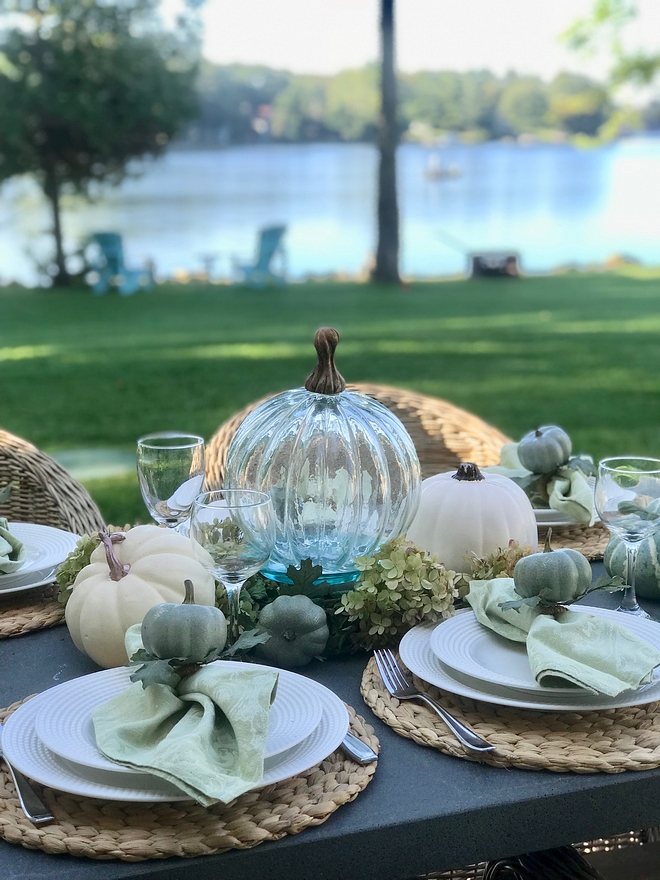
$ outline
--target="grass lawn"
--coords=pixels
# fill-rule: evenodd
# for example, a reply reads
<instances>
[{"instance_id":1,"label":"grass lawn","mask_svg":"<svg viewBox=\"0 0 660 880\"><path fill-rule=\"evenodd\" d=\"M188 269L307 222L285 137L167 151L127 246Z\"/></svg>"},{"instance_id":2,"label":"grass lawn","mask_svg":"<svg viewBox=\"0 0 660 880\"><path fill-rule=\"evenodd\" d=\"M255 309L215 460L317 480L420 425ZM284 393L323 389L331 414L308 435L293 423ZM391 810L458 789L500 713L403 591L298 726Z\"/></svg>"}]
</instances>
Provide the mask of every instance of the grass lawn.
<instances>
[{"instance_id":1,"label":"grass lawn","mask_svg":"<svg viewBox=\"0 0 660 880\"><path fill-rule=\"evenodd\" d=\"M515 438L540 423L558 423L571 433L575 450L601 456L627 452L660 456L660 279L609 274L574 274L505 281L465 281L413 284L408 291L353 284L306 284L262 292L227 287L159 286L154 292L125 298L112 295L96 298L83 291L28 291L11 287L0 291L0 425L51 452L100 447L131 451L139 434L170 428L196 431L208 438L222 421L249 401L268 392L301 385L316 361L311 341L318 326L332 323L343 335L336 360L348 381L377 381L444 397L482 416ZM147 520L134 475L86 482L109 521Z\"/></svg>"}]
</instances>

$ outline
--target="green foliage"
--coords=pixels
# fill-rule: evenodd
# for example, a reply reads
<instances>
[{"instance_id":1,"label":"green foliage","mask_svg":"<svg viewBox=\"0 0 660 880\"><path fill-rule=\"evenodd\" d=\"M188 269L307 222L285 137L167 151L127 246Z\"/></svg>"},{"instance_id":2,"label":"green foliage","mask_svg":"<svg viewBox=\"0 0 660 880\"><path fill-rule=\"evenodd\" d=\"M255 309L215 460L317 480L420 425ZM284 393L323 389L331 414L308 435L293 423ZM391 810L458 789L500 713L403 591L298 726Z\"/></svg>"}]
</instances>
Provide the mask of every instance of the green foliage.
<instances>
[{"instance_id":1,"label":"green foliage","mask_svg":"<svg viewBox=\"0 0 660 880\"><path fill-rule=\"evenodd\" d=\"M655 78L660 67L660 53L640 50L629 52L624 48L624 37L627 26L635 20L639 12L638 0L594 0L591 13L587 16L578 20L563 34L563 38L571 48L588 56L604 50L611 58L610 82L615 87L627 83L642 85L649 85Z\"/></svg>"},{"instance_id":2,"label":"green foliage","mask_svg":"<svg viewBox=\"0 0 660 880\"><path fill-rule=\"evenodd\" d=\"M445 570L435 556L421 550L403 537L391 540L382 546L374 555L357 559L356 564L361 573L355 588L343 594L336 615L346 615L350 621L359 621L359 630L353 639L367 650L397 641L411 627L421 622L445 619L453 614L453 603L458 594L455 574Z\"/></svg>"},{"instance_id":3,"label":"green foliage","mask_svg":"<svg viewBox=\"0 0 660 880\"><path fill-rule=\"evenodd\" d=\"M59 199L63 188L85 193L94 181L120 182L131 159L161 153L170 140L195 113L194 85L196 66L190 29L183 26L179 37L158 28L154 0L136 0L132 3L105 3L100 0L0 0L0 14L15 13L1 39L0 94L0 181L22 173L34 173L53 207L59 274L66 277L59 227Z\"/></svg>"},{"instance_id":4,"label":"green foliage","mask_svg":"<svg viewBox=\"0 0 660 880\"><path fill-rule=\"evenodd\" d=\"M563 130L571 134L583 133L594 137L613 112L607 89L585 76L569 73L560 73L551 81L548 92L549 106L546 115L546 123L551 127Z\"/></svg>"},{"instance_id":5,"label":"green foliage","mask_svg":"<svg viewBox=\"0 0 660 880\"><path fill-rule=\"evenodd\" d=\"M521 545L516 541L512 539L506 548L500 548L496 551L481 558L473 553L470 559L470 580L490 580L496 578L511 578L516 564L521 558L533 554L537 550L529 545Z\"/></svg>"},{"instance_id":6,"label":"green foliage","mask_svg":"<svg viewBox=\"0 0 660 880\"><path fill-rule=\"evenodd\" d=\"M74 582L80 571L89 564L91 555L100 542L99 533L91 535L83 535L77 543L75 548L58 569L56 576L56 581L58 585L58 600L61 604L66 605ZM128 530L130 526L119 528L108 524L107 529L109 534Z\"/></svg>"},{"instance_id":7,"label":"green foliage","mask_svg":"<svg viewBox=\"0 0 660 880\"><path fill-rule=\"evenodd\" d=\"M544 127L548 108L548 99L546 89L542 81L535 77L516 78L504 88L498 104L498 111L501 117L515 133L526 133L533 132Z\"/></svg>"}]
</instances>

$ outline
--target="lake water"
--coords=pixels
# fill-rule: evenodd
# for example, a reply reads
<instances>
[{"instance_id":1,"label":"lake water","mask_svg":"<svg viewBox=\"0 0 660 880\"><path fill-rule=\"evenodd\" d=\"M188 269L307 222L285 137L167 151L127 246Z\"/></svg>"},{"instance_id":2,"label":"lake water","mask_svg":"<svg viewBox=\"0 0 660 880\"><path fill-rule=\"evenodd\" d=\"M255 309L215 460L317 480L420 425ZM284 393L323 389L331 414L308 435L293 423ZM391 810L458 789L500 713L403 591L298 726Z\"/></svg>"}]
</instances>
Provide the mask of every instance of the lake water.
<instances>
[{"instance_id":1,"label":"lake water","mask_svg":"<svg viewBox=\"0 0 660 880\"><path fill-rule=\"evenodd\" d=\"M118 231L124 236L127 262L139 265L153 259L159 276L168 278L180 270L200 272L205 254L215 256L214 272L221 277L230 274L232 256L249 257L254 251L257 230L264 225L287 224L288 273L294 278L331 273L358 274L368 263L375 244L375 210L376 150L362 144L316 144L312 145L258 145L214 151L172 152L145 167L143 174L103 193L93 204L69 203L64 214L64 227L69 248L96 231ZM566 264L586 265L603 261L613 254L625 254L648 264L660 265L660 138L630 138L597 150L579 150L570 146L489 143L475 146L448 146L437 153L443 166L458 166L460 177L432 180L425 174L432 151L420 145L406 144L399 149L399 181L402 228L402 270L409 276L434 277L461 272L465 266L464 250L512 249L520 252L524 269L535 273ZM15 279L30 284L37 278L28 251L45 262L49 252L49 215L35 186L26 180L12 180L0 190L0 281Z\"/></svg>"}]
</instances>

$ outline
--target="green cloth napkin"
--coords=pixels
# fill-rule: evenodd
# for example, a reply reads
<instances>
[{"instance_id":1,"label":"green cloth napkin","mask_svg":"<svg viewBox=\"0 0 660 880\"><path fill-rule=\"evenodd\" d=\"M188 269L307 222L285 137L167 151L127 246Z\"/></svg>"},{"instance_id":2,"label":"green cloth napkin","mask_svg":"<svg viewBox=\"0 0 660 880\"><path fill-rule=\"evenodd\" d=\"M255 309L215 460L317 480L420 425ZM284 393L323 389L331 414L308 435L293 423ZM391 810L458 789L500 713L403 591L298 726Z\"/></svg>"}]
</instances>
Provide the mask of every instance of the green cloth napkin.
<instances>
[{"instance_id":1,"label":"green cloth napkin","mask_svg":"<svg viewBox=\"0 0 660 880\"><path fill-rule=\"evenodd\" d=\"M593 491L583 473L572 468L561 467L548 483L549 504L550 508L571 516L578 522L587 525L592 524L595 518L595 511L593 499ZM517 453L518 443L512 443L503 445L500 456L500 465L482 468L485 473L494 473L506 476L517 482L533 474L520 463Z\"/></svg>"},{"instance_id":2,"label":"green cloth napkin","mask_svg":"<svg viewBox=\"0 0 660 880\"><path fill-rule=\"evenodd\" d=\"M8 574L16 571L24 564L26 557L25 549L23 543L9 532L8 519L0 517L0 574Z\"/></svg>"},{"instance_id":3,"label":"green cloth napkin","mask_svg":"<svg viewBox=\"0 0 660 880\"><path fill-rule=\"evenodd\" d=\"M209 806L219 801L227 803L258 784L262 777L270 707L277 686L278 672L260 668L237 670L219 661L201 669L183 681L176 690L164 685L151 685L145 689L138 681L93 712L93 720L97 746L106 757L123 765L152 773L171 782L204 806ZM127 631L126 646L129 657L141 646L140 624Z\"/></svg>"},{"instance_id":4,"label":"green cloth napkin","mask_svg":"<svg viewBox=\"0 0 660 880\"><path fill-rule=\"evenodd\" d=\"M539 686L565 686L567 681L592 693L614 697L626 690L635 689L652 681L654 667L660 665L660 652L623 625L587 613L565 610L557 618L524 605L519 609L502 610L500 603L518 599L512 578L497 578L489 581L471 581L467 599L480 623L507 639L526 643L528 658L533 675Z\"/></svg>"}]
</instances>

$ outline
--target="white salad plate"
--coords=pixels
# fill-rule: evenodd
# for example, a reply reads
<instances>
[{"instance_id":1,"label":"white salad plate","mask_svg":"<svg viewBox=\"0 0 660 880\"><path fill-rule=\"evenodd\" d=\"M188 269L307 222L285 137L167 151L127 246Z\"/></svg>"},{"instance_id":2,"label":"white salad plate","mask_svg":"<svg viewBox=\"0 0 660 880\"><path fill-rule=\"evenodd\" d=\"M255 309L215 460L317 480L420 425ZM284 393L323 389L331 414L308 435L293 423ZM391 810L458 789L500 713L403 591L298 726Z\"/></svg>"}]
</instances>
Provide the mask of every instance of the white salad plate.
<instances>
[{"instance_id":1,"label":"white salad plate","mask_svg":"<svg viewBox=\"0 0 660 880\"><path fill-rule=\"evenodd\" d=\"M38 737L34 723L40 711L37 699L33 698L19 708L4 725L2 732L2 747L8 761L30 778L44 785L76 795L110 800L140 802L163 802L191 800L174 786L155 776L135 773L118 775L113 772L84 767L57 756ZM321 721L308 737L288 750L265 760L263 777L255 789L279 782L303 772L326 758L339 747L349 727L348 713L343 703L333 692L316 682L308 679L309 693L314 693L322 707Z\"/></svg>"},{"instance_id":2,"label":"white salad plate","mask_svg":"<svg viewBox=\"0 0 660 880\"><path fill-rule=\"evenodd\" d=\"M131 684L129 677L133 670L122 667L98 672L68 681L45 691L33 698L39 707L35 719L36 734L50 750L60 757L84 766L104 771L132 775L143 773L117 764L104 757L97 749L92 718L94 709L111 699ZM322 706L317 693L308 678L280 669L276 697L270 710L268 735L264 755L268 758L292 748L312 733L321 720ZM218 661L228 668L241 669L245 664L235 661ZM250 668L259 668L253 663Z\"/></svg>"},{"instance_id":3,"label":"white salad plate","mask_svg":"<svg viewBox=\"0 0 660 880\"><path fill-rule=\"evenodd\" d=\"M479 623L472 610L449 619L434 629L430 639L431 650L441 662L455 672L471 678L488 687L493 685L516 689L537 696L551 694L563 697L585 696L585 691L577 686L551 687L539 685L534 678L528 660L525 644L506 639ZM653 621L626 615L606 609L573 605L571 610L606 619L623 626L660 650L660 625ZM660 670L655 671L655 681L660 682Z\"/></svg>"},{"instance_id":4,"label":"white salad plate","mask_svg":"<svg viewBox=\"0 0 660 880\"><path fill-rule=\"evenodd\" d=\"M34 588L52 582L58 568L65 560L69 553L75 549L79 536L69 532L48 526L28 523L17 523L9 522L9 531L24 544L26 560L19 570L9 574L0 574L0 593L14 593Z\"/></svg>"},{"instance_id":5,"label":"white salad plate","mask_svg":"<svg viewBox=\"0 0 660 880\"><path fill-rule=\"evenodd\" d=\"M555 695L553 688L546 688L534 693L509 687L487 684L450 668L440 661L431 648L431 635L436 627L446 625L442 623L417 626L404 635L399 647L400 657L407 668L421 679L447 692L497 705L541 711L588 711L648 704L660 699L660 682L656 680L636 691L627 691L615 698L589 694L574 688L572 697L565 693ZM584 607L585 611L603 610ZM620 611L611 613L621 615Z\"/></svg>"}]
</instances>

